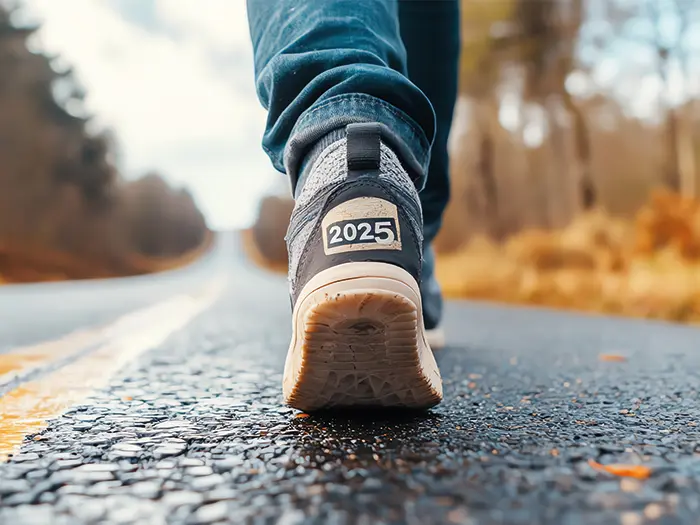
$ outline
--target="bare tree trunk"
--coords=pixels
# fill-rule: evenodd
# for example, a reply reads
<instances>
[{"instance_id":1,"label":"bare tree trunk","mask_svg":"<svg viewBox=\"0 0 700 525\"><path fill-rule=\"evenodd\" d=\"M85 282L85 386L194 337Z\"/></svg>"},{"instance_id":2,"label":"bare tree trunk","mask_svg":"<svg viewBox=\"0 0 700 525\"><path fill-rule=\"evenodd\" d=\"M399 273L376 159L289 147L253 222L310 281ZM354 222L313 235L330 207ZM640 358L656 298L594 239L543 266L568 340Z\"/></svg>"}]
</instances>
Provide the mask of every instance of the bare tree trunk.
<instances>
[{"instance_id":1,"label":"bare tree trunk","mask_svg":"<svg viewBox=\"0 0 700 525\"><path fill-rule=\"evenodd\" d=\"M574 101L566 86L566 80L574 67L574 55L579 39L579 34L584 17L583 0L572 0L569 28L565 26L560 34L562 53L558 61L558 78L557 86L564 106L572 122L573 150L572 171L576 194L575 213L582 211L587 211L597 206L598 197L592 175L592 151L589 130L583 113Z\"/></svg>"},{"instance_id":2,"label":"bare tree trunk","mask_svg":"<svg viewBox=\"0 0 700 525\"><path fill-rule=\"evenodd\" d=\"M542 147L536 148L527 148L526 153L528 160L528 176L530 180L530 186L532 198L530 205L530 209L534 214L534 226L537 228L543 228L547 229L551 227L551 221L550 214L548 210L549 198L547 186L542 179L542 175L546 172L548 162L544 162Z\"/></svg>"},{"instance_id":3,"label":"bare tree trunk","mask_svg":"<svg viewBox=\"0 0 700 525\"><path fill-rule=\"evenodd\" d=\"M678 145L678 161L680 176L681 193L686 196L693 197L697 197L697 185L695 161L695 151L693 142L692 117L686 119L682 119L678 122L679 126L678 130L679 134L677 139Z\"/></svg>"},{"instance_id":4,"label":"bare tree trunk","mask_svg":"<svg viewBox=\"0 0 700 525\"><path fill-rule=\"evenodd\" d=\"M697 124L700 122L700 105L697 98L691 101L691 102L688 120L690 143L691 160L693 168L693 178L696 190L695 197L700 197L700 191L698 191L698 186L700 183L700 125Z\"/></svg>"},{"instance_id":5,"label":"bare tree trunk","mask_svg":"<svg viewBox=\"0 0 700 525\"><path fill-rule=\"evenodd\" d=\"M658 22L661 18L660 7L655 0L647 0L644 4L654 24L655 37L653 41L657 58L657 72L662 82L664 89L659 95L660 106L666 110L664 130L665 156L663 171L663 182L672 191L681 191L681 176L679 172L678 133L678 120L676 112L666 98L669 86L669 77L668 72L670 55L672 50L662 38L661 31Z\"/></svg>"},{"instance_id":6,"label":"bare tree trunk","mask_svg":"<svg viewBox=\"0 0 700 525\"><path fill-rule=\"evenodd\" d=\"M573 100L570 94L565 88L562 93L564 105L572 119L573 123L574 157L574 168L575 180L578 187L579 205L585 211L589 211L598 205L598 195L595 186L592 174L592 151L589 130L583 113Z\"/></svg>"},{"instance_id":7,"label":"bare tree trunk","mask_svg":"<svg viewBox=\"0 0 700 525\"><path fill-rule=\"evenodd\" d=\"M700 122L700 102L696 97L686 103L683 136L681 144L681 164L683 173L686 174L684 180L687 185L688 190L688 194L695 198L700 197L700 136L698 122ZM689 67L684 69L686 80L690 74Z\"/></svg>"},{"instance_id":8,"label":"bare tree trunk","mask_svg":"<svg viewBox=\"0 0 700 525\"><path fill-rule=\"evenodd\" d=\"M499 214L499 202L495 171L495 148L494 131L492 125L490 112L492 111L491 102L475 102L475 110L477 126L479 135L478 146L477 174L479 178L479 185L482 191L483 199L483 212L489 234L497 239L500 235Z\"/></svg>"},{"instance_id":9,"label":"bare tree trunk","mask_svg":"<svg viewBox=\"0 0 700 525\"><path fill-rule=\"evenodd\" d=\"M683 45L693 18L691 14L696 8L692 0L675 0L673 4L680 23L678 31L676 52L683 78L683 93L692 100L686 103L678 120L677 139L678 155L677 159L680 181L681 194L691 197L698 197L697 187L698 183L698 176L696 162L697 145L695 139L694 121L696 105L696 100L687 89L692 73L688 48Z\"/></svg>"},{"instance_id":10,"label":"bare tree trunk","mask_svg":"<svg viewBox=\"0 0 700 525\"><path fill-rule=\"evenodd\" d=\"M546 181L546 190L548 205L548 221L551 226L564 227L576 210L572 210L572 204L569 189L571 185L571 174L574 167L567 150L566 132L559 122L557 113L560 109L560 104L557 97L550 96L545 106L549 131L548 136L554 162L554 169L545 171Z\"/></svg>"},{"instance_id":11,"label":"bare tree trunk","mask_svg":"<svg viewBox=\"0 0 700 525\"><path fill-rule=\"evenodd\" d=\"M681 191L681 179L678 160L679 159L678 144L678 118L674 108L668 108L666 116L665 136L666 150L665 158L664 179L665 184L672 190L677 191Z\"/></svg>"}]
</instances>

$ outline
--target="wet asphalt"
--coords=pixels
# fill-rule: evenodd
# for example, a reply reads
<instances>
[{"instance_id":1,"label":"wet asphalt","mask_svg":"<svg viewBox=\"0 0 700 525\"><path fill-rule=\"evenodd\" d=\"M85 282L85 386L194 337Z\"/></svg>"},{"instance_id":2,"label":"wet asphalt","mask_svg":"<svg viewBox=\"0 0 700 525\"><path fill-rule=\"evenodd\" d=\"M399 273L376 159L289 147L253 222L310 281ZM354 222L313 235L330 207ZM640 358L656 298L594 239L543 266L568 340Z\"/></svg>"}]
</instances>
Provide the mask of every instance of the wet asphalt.
<instances>
[{"instance_id":1,"label":"wet asphalt","mask_svg":"<svg viewBox=\"0 0 700 525\"><path fill-rule=\"evenodd\" d=\"M231 283L219 301L160 347L146 353L115 376L110 385L53 422L40 435L28 436L19 454L0 466L0 524L198 524L221 523L268 524L618 524L622 525L700 523L700 330L662 324L468 303L450 303L446 323L450 346L437 354L445 382L445 403L426 413L342 413L305 415L281 405L281 373L289 335L289 305L284 278L268 276L244 263L235 249L225 256ZM642 464L652 468L650 479L621 478L594 469L588 462ZM600 354L622 356L625 361L606 361Z\"/></svg>"}]
</instances>

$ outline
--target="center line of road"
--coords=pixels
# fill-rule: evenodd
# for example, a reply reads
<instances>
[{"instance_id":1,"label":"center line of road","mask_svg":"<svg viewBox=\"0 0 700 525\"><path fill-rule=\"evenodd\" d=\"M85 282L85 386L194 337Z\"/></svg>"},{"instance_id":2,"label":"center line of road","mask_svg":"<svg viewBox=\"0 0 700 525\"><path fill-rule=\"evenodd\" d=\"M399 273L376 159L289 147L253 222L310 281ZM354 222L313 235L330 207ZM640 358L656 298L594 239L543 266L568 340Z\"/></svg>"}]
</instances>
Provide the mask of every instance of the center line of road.
<instances>
[{"instance_id":1,"label":"center line of road","mask_svg":"<svg viewBox=\"0 0 700 525\"><path fill-rule=\"evenodd\" d=\"M158 346L170 335L184 326L216 300L226 285L224 278L211 283L196 295L179 295L157 304L124 317L101 330L102 343L93 351L39 379L22 384L0 398L0 461L4 461L20 447L26 435L40 432L46 428L50 419L56 418L91 395L95 390L106 386L113 374L145 351Z\"/></svg>"},{"instance_id":2,"label":"center line of road","mask_svg":"<svg viewBox=\"0 0 700 525\"><path fill-rule=\"evenodd\" d=\"M15 349L7 353L0 354L0 393L7 390L8 386L17 381L32 375L42 369L50 367L81 352L95 345L104 337L103 333L104 327L77 331L55 340Z\"/></svg>"}]
</instances>

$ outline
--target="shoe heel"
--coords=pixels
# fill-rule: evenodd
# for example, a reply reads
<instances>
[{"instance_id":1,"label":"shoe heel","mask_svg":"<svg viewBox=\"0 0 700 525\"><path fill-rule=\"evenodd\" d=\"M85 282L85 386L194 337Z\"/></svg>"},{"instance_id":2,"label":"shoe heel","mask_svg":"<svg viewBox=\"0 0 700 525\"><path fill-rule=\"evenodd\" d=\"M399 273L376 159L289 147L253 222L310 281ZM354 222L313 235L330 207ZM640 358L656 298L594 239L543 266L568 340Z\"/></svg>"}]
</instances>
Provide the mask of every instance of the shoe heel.
<instances>
[{"instance_id":1,"label":"shoe heel","mask_svg":"<svg viewBox=\"0 0 700 525\"><path fill-rule=\"evenodd\" d=\"M302 290L293 313L293 335L286 361L283 387L285 402L294 407L310 411L323 408L367 406L386 407L428 408L439 403L443 397L439 371L432 352L426 340L418 285L409 273L395 265L373 262L351 262L319 272Z\"/></svg>"}]
</instances>

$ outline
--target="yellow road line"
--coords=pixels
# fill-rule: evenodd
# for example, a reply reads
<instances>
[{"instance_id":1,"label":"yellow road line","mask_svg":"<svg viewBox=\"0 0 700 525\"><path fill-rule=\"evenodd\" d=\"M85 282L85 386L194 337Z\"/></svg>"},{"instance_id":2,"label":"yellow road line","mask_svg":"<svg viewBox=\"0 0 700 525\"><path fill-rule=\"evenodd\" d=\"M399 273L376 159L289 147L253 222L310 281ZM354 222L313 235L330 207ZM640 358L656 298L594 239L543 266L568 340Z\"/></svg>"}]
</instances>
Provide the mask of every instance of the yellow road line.
<instances>
[{"instance_id":1,"label":"yellow road line","mask_svg":"<svg viewBox=\"0 0 700 525\"><path fill-rule=\"evenodd\" d=\"M25 375L39 368L55 363L99 342L102 337L102 329L88 329L74 332L56 340L19 348L0 355L0 386L5 385L19 376Z\"/></svg>"},{"instance_id":2,"label":"yellow road line","mask_svg":"<svg viewBox=\"0 0 700 525\"><path fill-rule=\"evenodd\" d=\"M83 357L37 380L20 385L0 398L0 461L4 461L18 449L27 435L39 432L46 428L48 420L58 417L70 408L86 399L97 389L105 386L116 372L143 352L159 345L171 334L184 326L197 315L213 303L225 286L225 281L221 280L213 283L196 296L186 295L177 296L125 317L103 331L106 340L99 348Z\"/></svg>"}]
</instances>

